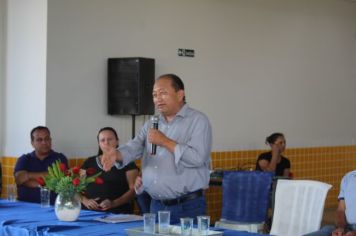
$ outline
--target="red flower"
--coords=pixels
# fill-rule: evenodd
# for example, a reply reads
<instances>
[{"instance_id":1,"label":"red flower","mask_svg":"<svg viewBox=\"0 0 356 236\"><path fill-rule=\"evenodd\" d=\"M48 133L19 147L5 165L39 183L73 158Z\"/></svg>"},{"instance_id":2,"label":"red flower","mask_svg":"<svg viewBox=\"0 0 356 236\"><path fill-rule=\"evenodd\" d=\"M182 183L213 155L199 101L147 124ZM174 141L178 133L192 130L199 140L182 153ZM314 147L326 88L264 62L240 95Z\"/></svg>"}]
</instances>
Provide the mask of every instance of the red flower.
<instances>
[{"instance_id":1,"label":"red flower","mask_svg":"<svg viewBox=\"0 0 356 236\"><path fill-rule=\"evenodd\" d=\"M80 179L78 177L74 179L73 178L72 182L74 186L78 186L80 183Z\"/></svg>"},{"instance_id":2,"label":"red flower","mask_svg":"<svg viewBox=\"0 0 356 236\"><path fill-rule=\"evenodd\" d=\"M37 181L39 185L44 186L45 186L45 182L43 178L44 177L37 177L36 180Z\"/></svg>"},{"instance_id":3,"label":"red flower","mask_svg":"<svg viewBox=\"0 0 356 236\"><path fill-rule=\"evenodd\" d=\"M80 168L78 166L74 166L72 169L73 173L75 174L79 174Z\"/></svg>"},{"instance_id":4,"label":"red flower","mask_svg":"<svg viewBox=\"0 0 356 236\"><path fill-rule=\"evenodd\" d=\"M60 163L59 166L60 170L65 173L65 172L67 169L66 165L64 163Z\"/></svg>"},{"instance_id":5,"label":"red flower","mask_svg":"<svg viewBox=\"0 0 356 236\"><path fill-rule=\"evenodd\" d=\"M70 178L71 174L70 171L67 170L65 173L65 176L69 176Z\"/></svg>"},{"instance_id":6,"label":"red flower","mask_svg":"<svg viewBox=\"0 0 356 236\"><path fill-rule=\"evenodd\" d=\"M102 178L98 177L96 178L95 179L95 183L98 184L103 184L104 182Z\"/></svg>"},{"instance_id":7,"label":"red flower","mask_svg":"<svg viewBox=\"0 0 356 236\"><path fill-rule=\"evenodd\" d=\"M86 169L86 174L88 175L92 175L96 173L96 169L92 167L88 167L90 168Z\"/></svg>"},{"instance_id":8,"label":"red flower","mask_svg":"<svg viewBox=\"0 0 356 236\"><path fill-rule=\"evenodd\" d=\"M293 179L293 173L291 172L290 171L288 177L291 179Z\"/></svg>"}]
</instances>

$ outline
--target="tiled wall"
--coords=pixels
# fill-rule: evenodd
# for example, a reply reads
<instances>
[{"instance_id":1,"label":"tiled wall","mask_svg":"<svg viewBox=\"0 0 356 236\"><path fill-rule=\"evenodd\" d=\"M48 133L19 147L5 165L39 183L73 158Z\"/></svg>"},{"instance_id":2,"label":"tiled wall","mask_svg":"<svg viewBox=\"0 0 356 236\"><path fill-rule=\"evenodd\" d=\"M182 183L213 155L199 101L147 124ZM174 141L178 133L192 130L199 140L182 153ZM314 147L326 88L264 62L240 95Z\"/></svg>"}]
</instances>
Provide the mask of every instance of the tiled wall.
<instances>
[{"instance_id":1,"label":"tiled wall","mask_svg":"<svg viewBox=\"0 0 356 236\"><path fill-rule=\"evenodd\" d=\"M294 148L290 148L286 150L284 154L291 162L291 169L294 179L307 179L316 180L328 183L333 186L327 196L325 207L328 208L334 208L337 204L337 197L339 193L339 187L341 179L344 174L352 170L356 170L356 146L337 146L335 147ZM249 151L212 152L213 169L254 169L257 156L267 150L252 150ZM216 220L220 218L221 200L221 189L218 187L212 187L208 191L208 209L209 213L212 217L212 221Z\"/></svg>"},{"instance_id":2,"label":"tiled wall","mask_svg":"<svg viewBox=\"0 0 356 236\"><path fill-rule=\"evenodd\" d=\"M338 146L336 147L293 148L290 148L285 151L284 155L289 158L291 162L293 175L295 179L308 179L317 180L331 184L334 187L329 191L326 202L326 208L336 207L337 203L337 196L339 192L339 186L342 176L347 172L356 169L356 146ZM217 152L212 152L213 169L254 169L256 158L260 153L267 150L252 150L248 151L239 151ZM220 218L220 214L222 194L221 187L217 186L212 186L207 190L208 212L212 218L212 222ZM6 197L6 184L14 183L13 174L13 169L17 158L9 157L1 157L3 172L3 186L2 197ZM70 166L81 165L84 159L80 158L72 158L70 161Z\"/></svg>"},{"instance_id":3,"label":"tiled wall","mask_svg":"<svg viewBox=\"0 0 356 236\"><path fill-rule=\"evenodd\" d=\"M13 171L13 169L15 165L17 159L15 158L7 157L3 157L1 158L2 172L2 186L3 188L1 197L7 196L6 191L6 186L9 184L14 184Z\"/></svg>"},{"instance_id":4,"label":"tiled wall","mask_svg":"<svg viewBox=\"0 0 356 236\"><path fill-rule=\"evenodd\" d=\"M1 195L2 198L6 198L7 196L7 190L6 186L9 184L13 184L15 183L13 173L17 158L13 157L3 157L0 159L2 166L2 185L3 187ZM85 159L81 158L74 158L69 160L69 166L74 166L76 165L81 166Z\"/></svg>"}]
</instances>

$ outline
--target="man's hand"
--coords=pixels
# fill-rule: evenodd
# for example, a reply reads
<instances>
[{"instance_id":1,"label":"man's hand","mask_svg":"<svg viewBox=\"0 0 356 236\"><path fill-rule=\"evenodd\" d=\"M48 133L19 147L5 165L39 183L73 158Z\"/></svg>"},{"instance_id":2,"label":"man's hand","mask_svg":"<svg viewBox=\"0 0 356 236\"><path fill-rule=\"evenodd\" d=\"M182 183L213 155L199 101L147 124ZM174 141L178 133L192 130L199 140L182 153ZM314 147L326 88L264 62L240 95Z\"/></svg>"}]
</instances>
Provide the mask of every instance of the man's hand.
<instances>
[{"instance_id":1,"label":"man's hand","mask_svg":"<svg viewBox=\"0 0 356 236\"><path fill-rule=\"evenodd\" d=\"M142 177L138 176L137 176L135 180L134 187L134 188L136 195L139 195L143 193L144 189L142 179Z\"/></svg>"},{"instance_id":2,"label":"man's hand","mask_svg":"<svg viewBox=\"0 0 356 236\"><path fill-rule=\"evenodd\" d=\"M37 188L38 186L37 178L41 177L43 178L49 173L45 172L30 172L23 170L19 171L18 170L15 174L15 181L17 185L21 185L32 188Z\"/></svg>"},{"instance_id":3,"label":"man's hand","mask_svg":"<svg viewBox=\"0 0 356 236\"><path fill-rule=\"evenodd\" d=\"M332 233L332 236L343 236L344 234L344 229L339 227L340 228L335 229Z\"/></svg>"},{"instance_id":4,"label":"man's hand","mask_svg":"<svg viewBox=\"0 0 356 236\"><path fill-rule=\"evenodd\" d=\"M155 144L158 146L164 147L165 148L172 153L174 153L175 145L176 147L176 142L170 139L161 132L160 130L154 129L151 128L148 133L148 140L150 143Z\"/></svg>"},{"instance_id":5,"label":"man's hand","mask_svg":"<svg viewBox=\"0 0 356 236\"><path fill-rule=\"evenodd\" d=\"M137 176L135 180L134 186L135 190L137 190L142 186L143 182L142 181L142 177L138 176Z\"/></svg>"},{"instance_id":6,"label":"man's hand","mask_svg":"<svg viewBox=\"0 0 356 236\"><path fill-rule=\"evenodd\" d=\"M148 141L153 144L155 144L159 146L163 146L164 142L167 141L168 138L160 131L156 129L150 129L148 135Z\"/></svg>"},{"instance_id":7,"label":"man's hand","mask_svg":"<svg viewBox=\"0 0 356 236\"><path fill-rule=\"evenodd\" d=\"M116 149L117 148L109 147L105 147L107 148L102 148L103 153L101 159L101 164L102 164L105 171L109 171L115 163L115 162L120 160L121 155L120 154Z\"/></svg>"}]
</instances>

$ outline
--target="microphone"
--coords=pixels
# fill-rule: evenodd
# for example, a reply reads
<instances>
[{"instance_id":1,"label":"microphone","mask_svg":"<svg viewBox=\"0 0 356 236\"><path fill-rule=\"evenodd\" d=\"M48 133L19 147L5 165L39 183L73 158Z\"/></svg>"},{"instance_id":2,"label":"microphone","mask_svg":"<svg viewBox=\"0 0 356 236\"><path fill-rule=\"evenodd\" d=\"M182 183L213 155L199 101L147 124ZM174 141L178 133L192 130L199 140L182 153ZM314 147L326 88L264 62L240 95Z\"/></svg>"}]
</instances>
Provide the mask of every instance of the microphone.
<instances>
[{"instance_id":1,"label":"microphone","mask_svg":"<svg viewBox=\"0 0 356 236\"><path fill-rule=\"evenodd\" d=\"M156 129L158 129L158 125L159 117L157 116L151 116L151 128ZM151 144L151 155L155 155L156 153L157 145L155 144Z\"/></svg>"}]
</instances>

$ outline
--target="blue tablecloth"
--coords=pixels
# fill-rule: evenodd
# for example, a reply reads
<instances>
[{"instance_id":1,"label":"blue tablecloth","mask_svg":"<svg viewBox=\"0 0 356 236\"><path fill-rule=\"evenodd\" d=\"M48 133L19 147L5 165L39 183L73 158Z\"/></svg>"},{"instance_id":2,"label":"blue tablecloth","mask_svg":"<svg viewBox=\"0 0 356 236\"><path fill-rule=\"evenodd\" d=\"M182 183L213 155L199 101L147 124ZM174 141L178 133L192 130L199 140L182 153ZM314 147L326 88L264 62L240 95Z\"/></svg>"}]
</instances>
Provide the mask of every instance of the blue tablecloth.
<instances>
[{"instance_id":1,"label":"blue tablecloth","mask_svg":"<svg viewBox=\"0 0 356 236\"><path fill-rule=\"evenodd\" d=\"M104 223L94 220L96 218L101 217L106 215L106 213L92 211L82 210L77 221L73 222L62 222L56 219L53 207L45 208L41 208L39 204L30 203L17 201L18 202L9 202L6 200L0 200L0 236L72 236L97 236L120 235L127 235L124 229L139 227L143 227L143 222L139 221L127 223L120 223L116 224ZM259 234L228 230L224 230L224 235L229 236L255 236Z\"/></svg>"}]
</instances>

